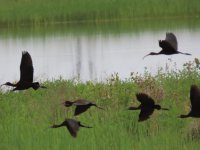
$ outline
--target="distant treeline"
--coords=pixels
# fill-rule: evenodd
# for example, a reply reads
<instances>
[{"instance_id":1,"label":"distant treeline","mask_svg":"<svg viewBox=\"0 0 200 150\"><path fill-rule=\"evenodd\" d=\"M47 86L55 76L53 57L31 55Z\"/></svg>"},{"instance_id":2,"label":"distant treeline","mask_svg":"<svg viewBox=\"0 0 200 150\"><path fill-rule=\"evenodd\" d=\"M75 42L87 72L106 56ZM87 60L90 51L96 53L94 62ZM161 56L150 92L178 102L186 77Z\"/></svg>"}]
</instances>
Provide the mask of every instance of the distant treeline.
<instances>
[{"instance_id":1,"label":"distant treeline","mask_svg":"<svg viewBox=\"0 0 200 150\"><path fill-rule=\"evenodd\" d=\"M110 20L114 20L146 18L157 18L180 17L198 17L200 13L200 1L198 0L142 0L33 0L0 0L0 24L24 24L28 23L35 24L43 23L68 22L78 22L85 21L100 22Z\"/></svg>"}]
</instances>

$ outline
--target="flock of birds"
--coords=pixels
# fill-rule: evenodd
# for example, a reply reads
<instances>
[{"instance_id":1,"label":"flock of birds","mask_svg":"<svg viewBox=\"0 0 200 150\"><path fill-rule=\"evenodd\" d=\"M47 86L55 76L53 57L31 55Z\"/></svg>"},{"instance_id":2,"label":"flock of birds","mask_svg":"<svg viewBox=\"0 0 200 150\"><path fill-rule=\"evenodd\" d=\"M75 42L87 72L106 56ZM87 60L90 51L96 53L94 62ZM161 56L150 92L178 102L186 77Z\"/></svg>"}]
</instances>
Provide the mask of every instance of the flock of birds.
<instances>
[{"instance_id":1,"label":"flock of birds","mask_svg":"<svg viewBox=\"0 0 200 150\"><path fill-rule=\"evenodd\" d=\"M33 73L34 71L33 66L32 59L30 55L27 51L23 51L22 53L22 57L20 67L20 80L15 84L9 83L11 82L7 82L3 85L11 86L15 88L11 91L20 90L25 90L31 88L35 90L39 88L46 88L46 87L39 84L39 82L33 82ZM160 110L168 110L167 108L163 108L159 105L155 103L153 99L148 95L144 93L137 93L136 96L137 100L141 103L138 107L129 107L128 110L140 110L139 118L138 120L139 122L144 121L150 118L150 117L153 113L155 109ZM178 50L178 46L176 36L172 33L166 33L166 37L165 40L159 40L159 45L162 49L159 53L152 52L147 55L143 57L145 57L149 55L158 55L162 54L166 55L179 54L191 55L191 54L179 52ZM181 118L194 117L200 118L200 89L196 85L192 85L190 91L191 110L190 111L187 115L182 115L178 116ZM66 101L62 103L65 107L75 106L76 108L75 109L74 116L80 115L81 114L88 110L91 106L94 106L100 109L105 110L94 103L84 99L77 99L79 100L71 101ZM69 119L69 118L64 120L61 124L54 124L49 128L57 128L65 126L68 129L71 136L76 137L78 131L80 127L88 128L92 128L92 127L81 124L81 122L74 119Z\"/></svg>"}]
</instances>

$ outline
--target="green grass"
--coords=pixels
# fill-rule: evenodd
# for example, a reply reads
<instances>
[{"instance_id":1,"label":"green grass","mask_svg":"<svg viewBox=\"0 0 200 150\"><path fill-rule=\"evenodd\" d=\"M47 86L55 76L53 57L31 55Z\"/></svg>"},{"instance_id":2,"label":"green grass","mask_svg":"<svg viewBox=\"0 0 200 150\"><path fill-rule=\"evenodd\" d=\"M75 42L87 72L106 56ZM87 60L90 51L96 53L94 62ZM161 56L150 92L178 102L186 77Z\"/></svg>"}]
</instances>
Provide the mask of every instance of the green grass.
<instances>
[{"instance_id":1,"label":"green grass","mask_svg":"<svg viewBox=\"0 0 200 150\"><path fill-rule=\"evenodd\" d=\"M158 149L167 150L171 149L182 150L198 150L200 146L200 120L191 118L182 120L176 117L182 114L187 114L190 108L189 93L191 84L195 84L200 85L200 78L199 63L196 59L196 61L185 64L183 70L174 72L172 71L159 69L157 75L153 76L146 71L144 75L140 75L132 73L128 79L121 81L117 74L112 75L106 82L99 82L89 81L85 83L76 80L63 80L47 81L44 83L49 89L40 89L36 91L30 89L25 91L0 93L0 149L7 150L42 150L46 149L51 150L65 149L80 150L88 149L97 150L126 150L130 149L145 150L153 150ZM136 92L145 92L151 95L155 101L165 107L170 109L170 111L155 111L148 121L137 123L139 111L128 111L127 107L133 105L138 105L135 95ZM77 117L73 117L74 108L63 108L60 104L64 99L73 100L77 98L84 98L95 102L100 106L106 109L105 111L95 108L91 108L83 114ZM76 139L72 138L66 128L51 129L47 128L54 123L61 123L65 117L79 119L83 124L94 127L91 129L81 128Z\"/></svg>"},{"instance_id":2,"label":"green grass","mask_svg":"<svg viewBox=\"0 0 200 150\"><path fill-rule=\"evenodd\" d=\"M157 18L180 17L194 17L199 16L200 12L200 1L196 0L191 1L185 0L140 0L142 1L134 0L86 0L38 0L1 0L0 5L0 24L18 24L29 23L33 24L55 22L59 22L88 21L99 22L109 20L144 18L152 18L157 17Z\"/></svg>"}]
</instances>

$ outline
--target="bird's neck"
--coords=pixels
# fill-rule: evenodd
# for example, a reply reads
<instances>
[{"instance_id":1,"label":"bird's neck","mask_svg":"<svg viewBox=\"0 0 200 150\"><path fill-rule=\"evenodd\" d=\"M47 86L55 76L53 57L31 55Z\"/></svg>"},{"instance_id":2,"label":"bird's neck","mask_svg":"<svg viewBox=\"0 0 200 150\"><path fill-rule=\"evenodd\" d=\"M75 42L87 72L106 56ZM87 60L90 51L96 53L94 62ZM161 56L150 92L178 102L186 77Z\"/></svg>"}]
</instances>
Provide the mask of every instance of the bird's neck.
<instances>
[{"instance_id":1,"label":"bird's neck","mask_svg":"<svg viewBox=\"0 0 200 150\"><path fill-rule=\"evenodd\" d=\"M14 87L17 87L17 83L15 84L11 84L13 83L8 82L6 85Z\"/></svg>"},{"instance_id":2,"label":"bird's neck","mask_svg":"<svg viewBox=\"0 0 200 150\"><path fill-rule=\"evenodd\" d=\"M163 54L161 52L157 53L155 52L153 52L149 55L156 55Z\"/></svg>"},{"instance_id":3,"label":"bird's neck","mask_svg":"<svg viewBox=\"0 0 200 150\"><path fill-rule=\"evenodd\" d=\"M136 107L129 107L128 110L138 110L142 107L140 106Z\"/></svg>"},{"instance_id":4,"label":"bird's neck","mask_svg":"<svg viewBox=\"0 0 200 150\"><path fill-rule=\"evenodd\" d=\"M51 127L53 128L58 128L64 126L63 122L62 124L60 124L56 125L56 124Z\"/></svg>"},{"instance_id":5,"label":"bird's neck","mask_svg":"<svg viewBox=\"0 0 200 150\"><path fill-rule=\"evenodd\" d=\"M183 118L187 118L191 116L188 114L186 115L181 115L178 117Z\"/></svg>"}]
</instances>

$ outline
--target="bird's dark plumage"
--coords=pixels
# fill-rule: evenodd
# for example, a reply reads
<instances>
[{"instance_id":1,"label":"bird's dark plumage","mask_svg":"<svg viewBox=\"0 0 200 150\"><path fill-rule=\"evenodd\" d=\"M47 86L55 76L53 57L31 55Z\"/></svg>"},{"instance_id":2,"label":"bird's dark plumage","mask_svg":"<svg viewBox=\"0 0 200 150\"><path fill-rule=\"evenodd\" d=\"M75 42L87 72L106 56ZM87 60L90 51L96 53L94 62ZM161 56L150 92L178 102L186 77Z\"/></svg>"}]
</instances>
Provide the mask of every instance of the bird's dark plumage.
<instances>
[{"instance_id":1,"label":"bird's dark plumage","mask_svg":"<svg viewBox=\"0 0 200 150\"><path fill-rule=\"evenodd\" d=\"M136 95L137 99L141 104L137 107L129 107L129 110L134 110L141 109L141 111L139 115L139 120L137 121L142 121L147 120L150 116L151 115L152 115L155 109L160 110L160 109L167 110L169 109L163 108L162 109L160 105L156 105L154 101L151 97L144 93L137 93Z\"/></svg>"},{"instance_id":2,"label":"bird's dark plumage","mask_svg":"<svg viewBox=\"0 0 200 150\"><path fill-rule=\"evenodd\" d=\"M189 113L186 115L180 115L180 118L195 117L200 118L200 89L195 85L191 85L190 92L190 93L191 109Z\"/></svg>"},{"instance_id":3,"label":"bird's dark plumage","mask_svg":"<svg viewBox=\"0 0 200 150\"><path fill-rule=\"evenodd\" d=\"M67 127L68 131L70 132L71 136L76 137L77 137L77 132L78 132L80 127L91 128L93 127L86 126L81 124L80 121L79 121L72 119L65 119L64 122L60 123L62 124L55 125L55 124L49 127L52 128L56 128L63 127L63 126Z\"/></svg>"},{"instance_id":4,"label":"bird's dark plumage","mask_svg":"<svg viewBox=\"0 0 200 150\"><path fill-rule=\"evenodd\" d=\"M31 57L29 53L25 51L22 52L22 57L20 67L20 81L23 82L33 82L33 73L34 71Z\"/></svg>"},{"instance_id":5,"label":"bird's dark plumage","mask_svg":"<svg viewBox=\"0 0 200 150\"><path fill-rule=\"evenodd\" d=\"M92 106L94 106L100 109L104 109L100 107L96 105L96 104L84 99L77 99L79 100L71 101L66 101L63 103L62 104L67 107L69 107L73 105L76 106L74 114L75 116L80 114L84 112Z\"/></svg>"},{"instance_id":6,"label":"bird's dark plumage","mask_svg":"<svg viewBox=\"0 0 200 150\"><path fill-rule=\"evenodd\" d=\"M47 88L44 86L40 86L39 82L33 82L33 74L34 70L31 56L30 55L27 51L23 51L22 54L21 62L20 67L20 80L15 84L13 84L9 82L7 82L4 84L2 85L6 85L10 86L15 87L13 90L13 91L18 90L23 90L27 89L31 87L36 90L40 87L43 88Z\"/></svg>"},{"instance_id":7,"label":"bird's dark plumage","mask_svg":"<svg viewBox=\"0 0 200 150\"><path fill-rule=\"evenodd\" d=\"M176 36L172 33L166 33L166 37L165 40L159 40L159 45L162 49L161 51L157 53L153 52L152 52L142 58L146 58L144 57L151 55L161 55L159 54L170 55L177 54L192 55L188 53L183 53L178 51L178 44Z\"/></svg>"}]
</instances>

